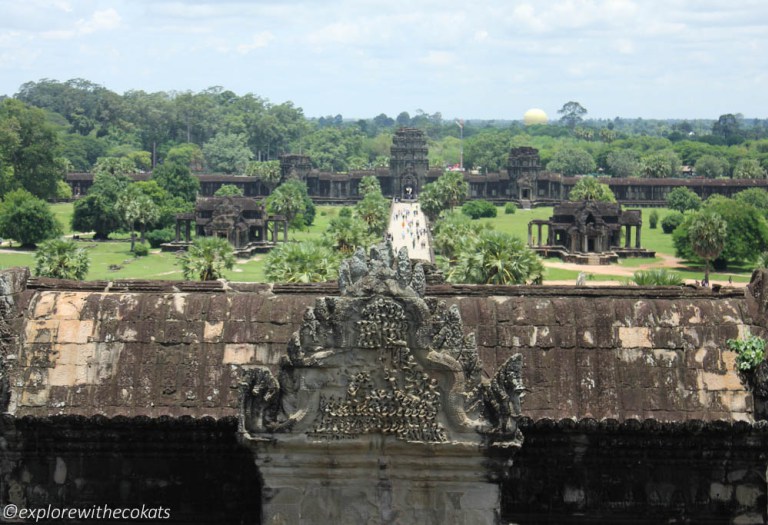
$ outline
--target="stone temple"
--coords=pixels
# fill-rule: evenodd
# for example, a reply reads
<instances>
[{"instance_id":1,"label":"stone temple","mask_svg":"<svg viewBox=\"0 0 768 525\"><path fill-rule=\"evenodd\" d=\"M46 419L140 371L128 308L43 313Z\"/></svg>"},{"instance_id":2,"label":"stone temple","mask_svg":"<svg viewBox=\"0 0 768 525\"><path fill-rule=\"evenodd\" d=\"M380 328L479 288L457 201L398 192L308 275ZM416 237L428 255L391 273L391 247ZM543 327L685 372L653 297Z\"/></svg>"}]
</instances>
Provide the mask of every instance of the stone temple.
<instances>
[{"instance_id":1,"label":"stone temple","mask_svg":"<svg viewBox=\"0 0 768 525\"><path fill-rule=\"evenodd\" d=\"M22 268L0 271L0 503L6 522L14 509L165 508L169 523L252 524L637 523L765 523L768 440L766 363L749 372L740 372L726 341L750 334L765 336L768 319L768 274L756 271L748 288L506 286L452 285L441 282L434 273L384 245L356 254L344 264L339 282L307 285L129 280L80 282L33 278Z\"/></svg>"}]
</instances>

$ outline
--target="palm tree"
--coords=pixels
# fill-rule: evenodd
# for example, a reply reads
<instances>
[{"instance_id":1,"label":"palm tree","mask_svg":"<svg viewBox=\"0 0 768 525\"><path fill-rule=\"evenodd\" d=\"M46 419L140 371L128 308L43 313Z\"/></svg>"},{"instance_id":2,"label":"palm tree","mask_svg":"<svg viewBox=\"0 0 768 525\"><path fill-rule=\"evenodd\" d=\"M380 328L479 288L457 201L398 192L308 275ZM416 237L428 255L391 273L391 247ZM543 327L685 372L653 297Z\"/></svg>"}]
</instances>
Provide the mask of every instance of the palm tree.
<instances>
[{"instance_id":1,"label":"palm tree","mask_svg":"<svg viewBox=\"0 0 768 525\"><path fill-rule=\"evenodd\" d=\"M224 270L230 270L234 267L235 259L233 248L226 239L217 237L206 237L197 239L189 248L188 252L181 256L181 263L185 279L191 280L198 279L202 281L216 280L222 277Z\"/></svg>"},{"instance_id":2,"label":"palm tree","mask_svg":"<svg viewBox=\"0 0 768 525\"><path fill-rule=\"evenodd\" d=\"M39 276L63 279L83 280L87 275L90 261L87 252L82 248L78 247L74 241L62 239L51 239L39 245L35 253L35 274Z\"/></svg>"},{"instance_id":3,"label":"palm tree","mask_svg":"<svg viewBox=\"0 0 768 525\"><path fill-rule=\"evenodd\" d=\"M605 202L616 202L615 196L608 185L600 182L597 178L589 176L584 176L578 180L569 193L569 199L572 201L580 201L585 200Z\"/></svg>"},{"instance_id":4,"label":"palm tree","mask_svg":"<svg viewBox=\"0 0 768 525\"><path fill-rule=\"evenodd\" d=\"M366 223L359 220L351 216L340 216L332 219L325 234L326 238L341 252L345 254L350 254L354 252L357 247L361 246L365 247L371 243L371 235L366 227Z\"/></svg>"},{"instance_id":5,"label":"palm tree","mask_svg":"<svg viewBox=\"0 0 768 525\"><path fill-rule=\"evenodd\" d=\"M704 211L696 214L691 220L689 227L688 234L689 239L692 248L697 255L705 260L705 281L709 283L710 260L715 259L721 254L725 246L727 231L727 224L723 218L718 214L713 212Z\"/></svg>"},{"instance_id":6,"label":"palm tree","mask_svg":"<svg viewBox=\"0 0 768 525\"><path fill-rule=\"evenodd\" d=\"M448 280L457 283L482 284L520 284L541 282L544 268L540 259L533 251L528 248L522 240L506 233L491 230L487 230L480 233L477 237L467 238L465 243L458 253L455 266L449 270Z\"/></svg>"},{"instance_id":7,"label":"palm tree","mask_svg":"<svg viewBox=\"0 0 768 525\"><path fill-rule=\"evenodd\" d=\"M329 281L337 278L340 260L339 253L324 243L317 241L306 241L298 243L294 242L283 243L272 250L266 258L265 265L265 274L270 282L299 282L304 283Z\"/></svg>"}]
</instances>

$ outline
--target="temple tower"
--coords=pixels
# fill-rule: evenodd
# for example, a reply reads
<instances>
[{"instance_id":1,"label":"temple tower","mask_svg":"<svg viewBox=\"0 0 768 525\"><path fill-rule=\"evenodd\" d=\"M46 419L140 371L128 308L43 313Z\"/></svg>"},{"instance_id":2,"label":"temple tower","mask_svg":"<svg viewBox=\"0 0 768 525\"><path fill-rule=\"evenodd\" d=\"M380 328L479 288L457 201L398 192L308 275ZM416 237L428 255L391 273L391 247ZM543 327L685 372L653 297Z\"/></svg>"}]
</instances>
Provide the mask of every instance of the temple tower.
<instances>
[{"instance_id":1,"label":"temple tower","mask_svg":"<svg viewBox=\"0 0 768 525\"><path fill-rule=\"evenodd\" d=\"M510 149L507 168L510 180L510 198L522 201L531 201L535 200L535 182L541 169L539 154L537 149L530 147L519 147Z\"/></svg>"},{"instance_id":2,"label":"temple tower","mask_svg":"<svg viewBox=\"0 0 768 525\"><path fill-rule=\"evenodd\" d=\"M410 128L400 128L393 137L393 144L391 148L390 167L393 183L393 195L400 198L414 198L420 191L424 184L424 178L429 169L427 141L423 131L418 129Z\"/></svg>"}]
</instances>

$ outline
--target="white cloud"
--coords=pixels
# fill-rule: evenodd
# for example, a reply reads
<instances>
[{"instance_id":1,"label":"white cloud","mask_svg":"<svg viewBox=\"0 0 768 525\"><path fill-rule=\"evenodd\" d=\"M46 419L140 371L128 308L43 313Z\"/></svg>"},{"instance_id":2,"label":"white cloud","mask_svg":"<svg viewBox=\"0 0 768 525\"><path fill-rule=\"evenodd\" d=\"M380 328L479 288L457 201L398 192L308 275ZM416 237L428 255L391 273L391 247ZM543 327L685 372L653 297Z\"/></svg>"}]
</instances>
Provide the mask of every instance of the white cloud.
<instances>
[{"instance_id":1,"label":"white cloud","mask_svg":"<svg viewBox=\"0 0 768 525\"><path fill-rule=\"evenodd\" d=\"M450 66L456 64L456 57L454 53L443 51L430 50L422 57L421 62L428 65L435 66Z\"/></svg>"},{"instance_id":2,"label":"white cloud","mask_svg":"<svg viewBox=\"0 0 768 525\"><path fill-rule=\"evenodd\" d=\"M266 47L274 39L274 35L268 31L267 31L252 35L250 42L245 44L241 44L236 47L237 52L241 54L247 54L257 49Z\"/></svg>"},{"instance_id":3,"label":"white cloud","mask_svg":"<svg viewBox=\"0 0 768 525\"><path fill-rule=\"evenodd\" d=\"M346 22L337 22L332 24L320 28L320 29L309 34L307 41L312 45L316 47L323 47L329 45L349 45L359 42L363 34L363 28L358 24Z\"/></svg>"},{"instance_id":4,"label":"white cloud","mask_svg":"<svg viewBox=\"0 0 768 525\"><path fill-rule=\"evenodd\" d=\"M121 24L122 19L118 12L113 8L94 12L87 18L80 19L68 29L57 29L40 32L40 38L51 40L63 40L104 31L110 31L118 28Z\"/></svg>"}]
</instances>

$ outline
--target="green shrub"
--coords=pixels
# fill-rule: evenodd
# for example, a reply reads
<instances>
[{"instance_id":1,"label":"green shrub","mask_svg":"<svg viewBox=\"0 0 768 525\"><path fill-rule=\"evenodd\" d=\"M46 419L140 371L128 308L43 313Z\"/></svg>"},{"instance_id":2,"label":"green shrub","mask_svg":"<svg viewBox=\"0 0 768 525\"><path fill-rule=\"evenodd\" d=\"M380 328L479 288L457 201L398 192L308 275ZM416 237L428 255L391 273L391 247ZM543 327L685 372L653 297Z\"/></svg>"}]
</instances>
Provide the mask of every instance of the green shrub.
<instances>
[{"instance_id":1,"label":"green shrub","mask_svg":"<svg viewBox=\"0 0 768 525\"><path fill-rule=\"evenodd\" d=\"M677 273L669 271L663 267L659 269L641 270L634 272L632 281L640 286L678 286L684 284L682 277Z\"/></svg>"},{"instance_id":2,"label":"green shrub","mask_svg":"<svg viewBox=\"0 0 768 525\"><path fill-rule=\"evenodd\" d=\"M172 228L163 228L165 229L154 230L147 233L145 237L149 244L153 248L159 248L161 244L171 242L175 239L175 230Z\"/></svg>"},{"instance_id":3,"label":"green shrub","mask_svg":"<svg viewBox=\"0 0 768 525\"><path fill-rule=\"evenodd\" d=\"M149 247L147 244L143 243L137 243L134 247L134 255L138 257L147 256L149 253Z\"/></svg>"},{"instance_id":4,"label":"green shrub","mask_svg":"<svg viewBox=\"0 0 768 525\"><path fill-rule=\"evenodd\" d=\"M497 209L493 204L485 200L472 200L474 201L469 201L464 204L461 209L462 213L474 219L484 218L492 218L497 216Z\"/></svg>"},{"instance_id":5,"label":"green shrub","mask_svg":"<svg viewBox=\"0 0 768 525\"><path fill-rule=\"evenodd\" d=\"M504 211L505 214L515 214L517 210L517 205L516 207L515 203L510 202L505 204Z\"/></svg>"},{"instance_id":6,"label":"green shrub","mask_svg":"<svg viewBox=\"0 0 768 525\"><path fill-rule=\"evenodd\" d=\"M738 369L742 371L750 371L755 369L764 361L766 341L763 338L751 335L749 335L743 339L728 339L726 343L729 350L735 351L737 354L736 364Z\"/></svg>"},{"instance_id":7,"label":"green shrub","mask_svg":"<svg viewBox=\"0 0 768 525\"><path fill-rule=\"evenodd\" d=\"M684 217L683 213L677 212L673 212L666 216L661 222L662 229L665 234L671 234L683 221Z\"/></svg>"},{"instance_id":8,"label":"green shrub","mask_svg":"<svg viewBox=\"0 0 768 525\"><path fill-rule=\"evenodd\" d=\"M659 219L659 215L657 210L652 210L649 215L649 223L650 229L656 229Z\"/></svg>"}]
</instances>

